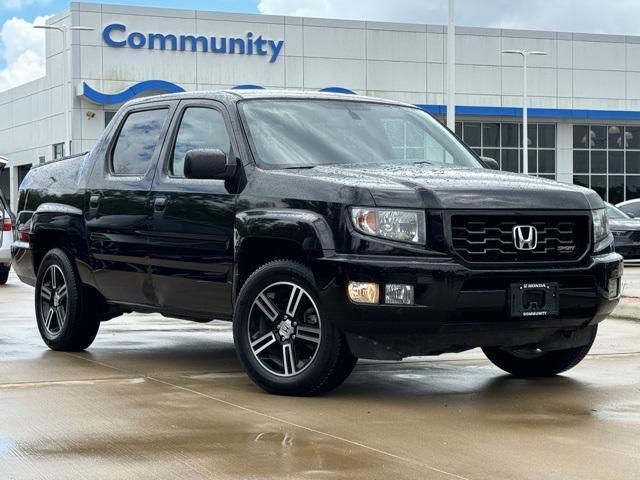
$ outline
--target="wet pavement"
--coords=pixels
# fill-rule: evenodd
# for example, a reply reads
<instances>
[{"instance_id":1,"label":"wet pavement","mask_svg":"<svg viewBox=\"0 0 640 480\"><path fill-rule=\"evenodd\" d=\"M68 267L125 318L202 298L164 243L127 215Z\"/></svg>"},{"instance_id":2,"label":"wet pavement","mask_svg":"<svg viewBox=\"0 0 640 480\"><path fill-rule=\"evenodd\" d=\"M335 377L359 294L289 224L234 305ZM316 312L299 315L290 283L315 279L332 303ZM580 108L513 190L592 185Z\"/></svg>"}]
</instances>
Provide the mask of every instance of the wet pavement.
<instances>
[{"instance_id":1,"label":"wet pavement","mask_svg":"<svg viewBox=\"0 0 640 480\"><path fill-rule=\"evenodd\" d=\"M234 352L228 323L197 324L149 315L128 315L103 324L94 345L85 353L73 354L48 351L40 340L33 317L32 290L13 279L0 290L0 478L76 478L349 479L636 479L640 470L640 323L613 319L603 323L591 354L579 366L560 377L530 381L513 379L491 365L478 350L460 354L409 360L401 363L361 362L342 388L321 398L293 398L270 396L257 389L242 372Z\"/></svg>"},{"instance_id":2,"label":"wet pavement","mask_svg":"<svg viewBox=\"0 0 640 480\"><path fill-rule=\"evenodd\" d=\"M625 262L625 266L623 292L624 296L640 298L640 260L635 260L631 262Z\"/></svg>"}]
</instances>

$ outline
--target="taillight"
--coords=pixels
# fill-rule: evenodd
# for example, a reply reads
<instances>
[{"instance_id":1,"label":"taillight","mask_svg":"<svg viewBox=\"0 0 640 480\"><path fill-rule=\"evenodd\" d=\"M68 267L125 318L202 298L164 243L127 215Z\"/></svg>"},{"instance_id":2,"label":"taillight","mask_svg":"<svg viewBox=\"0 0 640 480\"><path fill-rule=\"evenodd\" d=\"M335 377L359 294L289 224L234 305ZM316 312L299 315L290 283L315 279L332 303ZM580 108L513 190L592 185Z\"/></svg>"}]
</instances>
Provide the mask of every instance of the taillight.
<instances>
[{"instance_id":1,"label":"taillight","mask_svg":"<svg viewBox=\"0 0 640 480\"><path fill-rule=\"evenodd\" d=\"M9 217L3 219L3 231L12 231L12 222L11 218L7 218Z\"/></svg>"},{"instance_id":2,"label":"taillight","mask_svg":"<svg viewBox=\"0 0 640 480\"><path fill-rule=\"evenodd\" d=\"M30 222L29 222L25 224L21 224L18 228L17 233L17 237L19 241L26 242L30 242L30 228L31 226Z\"/></svg>"}]
</instances>

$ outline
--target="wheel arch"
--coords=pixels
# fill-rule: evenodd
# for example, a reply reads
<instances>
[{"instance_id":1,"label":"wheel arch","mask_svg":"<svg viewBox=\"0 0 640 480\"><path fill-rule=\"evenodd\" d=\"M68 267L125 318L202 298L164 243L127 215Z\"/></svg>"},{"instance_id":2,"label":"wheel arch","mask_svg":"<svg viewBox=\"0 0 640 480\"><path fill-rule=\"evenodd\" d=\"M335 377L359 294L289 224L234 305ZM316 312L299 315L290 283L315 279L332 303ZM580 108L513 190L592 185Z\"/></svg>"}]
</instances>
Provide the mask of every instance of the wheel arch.
<instances>
[{"instance_id":1,"label":"wheel arch","mask_svg":"<svg viewBox=\"0 0 640 480\"><path fill-rule=\"evenodd\" d=\"M314 259L332 255L336 252L332 230L323 216L313 211L289 209L261 209L242 212L236 216L234 236L234 252L235 260L233 294L234 300L244 282L255 269L268 262L278 259L294 260L311 267Z\"/></svg>"},{"instance_id":2,"label":"wheel arch","mask_svg":"<svg viewBox=\"0 0 640 480\"><path fill-rule=\"evenodd\" d=\"M47 252L54 248L59 248L65 251L73 258L83 283L93 284L92 277L90 273L85 222L82 210L74 206L56 203L42 203L34 212L31 218L30 235L30 241L33 252L33 268L36 276L41 263Z\"/></svg>"}]
</instances>

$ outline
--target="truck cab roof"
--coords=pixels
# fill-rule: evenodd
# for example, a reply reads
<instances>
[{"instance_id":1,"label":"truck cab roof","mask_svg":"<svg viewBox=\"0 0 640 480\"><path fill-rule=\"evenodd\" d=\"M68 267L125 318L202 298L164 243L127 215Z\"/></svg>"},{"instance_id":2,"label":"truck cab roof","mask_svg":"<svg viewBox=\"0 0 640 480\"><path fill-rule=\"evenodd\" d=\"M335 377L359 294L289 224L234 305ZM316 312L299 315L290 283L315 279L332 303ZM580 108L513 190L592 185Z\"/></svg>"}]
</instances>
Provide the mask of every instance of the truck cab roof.
<instances>
[{"instance_id":1,"label":"truck cab roof","mask_svg":"<svg viewBox=\"0 0 640 480\"><path fill-rule=\"evenodd\" d=\"M226 90L206 90L159 95L132 100L126 104L127 106L148 103L160 102L170 100L209 99L232 102L237 102L246 99L297 99L320 100L332 100L395 105L418 108L414 105L396 101L354 94L327 92L312 92L293 90L240 89L228 89Z\"/></svg>"}]
</instances>

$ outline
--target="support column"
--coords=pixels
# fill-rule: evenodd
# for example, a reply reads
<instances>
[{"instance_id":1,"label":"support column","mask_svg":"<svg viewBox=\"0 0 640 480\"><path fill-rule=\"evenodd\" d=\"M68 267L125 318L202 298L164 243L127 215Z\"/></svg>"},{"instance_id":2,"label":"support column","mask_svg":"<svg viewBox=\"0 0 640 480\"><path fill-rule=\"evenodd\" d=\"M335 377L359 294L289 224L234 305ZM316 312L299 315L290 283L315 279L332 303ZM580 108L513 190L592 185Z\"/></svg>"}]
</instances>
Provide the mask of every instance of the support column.
<instances>
[{"instance_id":1,"label":"support column","mask_svg":"<svg viewBox=\"0 0 640 480\"><path fill-rule=\"evenodd\" d=\"M567 121L557 122L556 155L556 174L557 181L572 184L573 182L573 124Z\"/></svg>"},{"instance_id":2,"label":"support column","mask_svg":"<svg viewBox=\"0 0 640 480\"><path fill-rule=\"evenodd\" d=\"M9 199L10 207L15 213L17 209L17 198L19 185L18 182L18 168L14 166L10 166L10 192Z\"/></svg>"}]
</instances>

